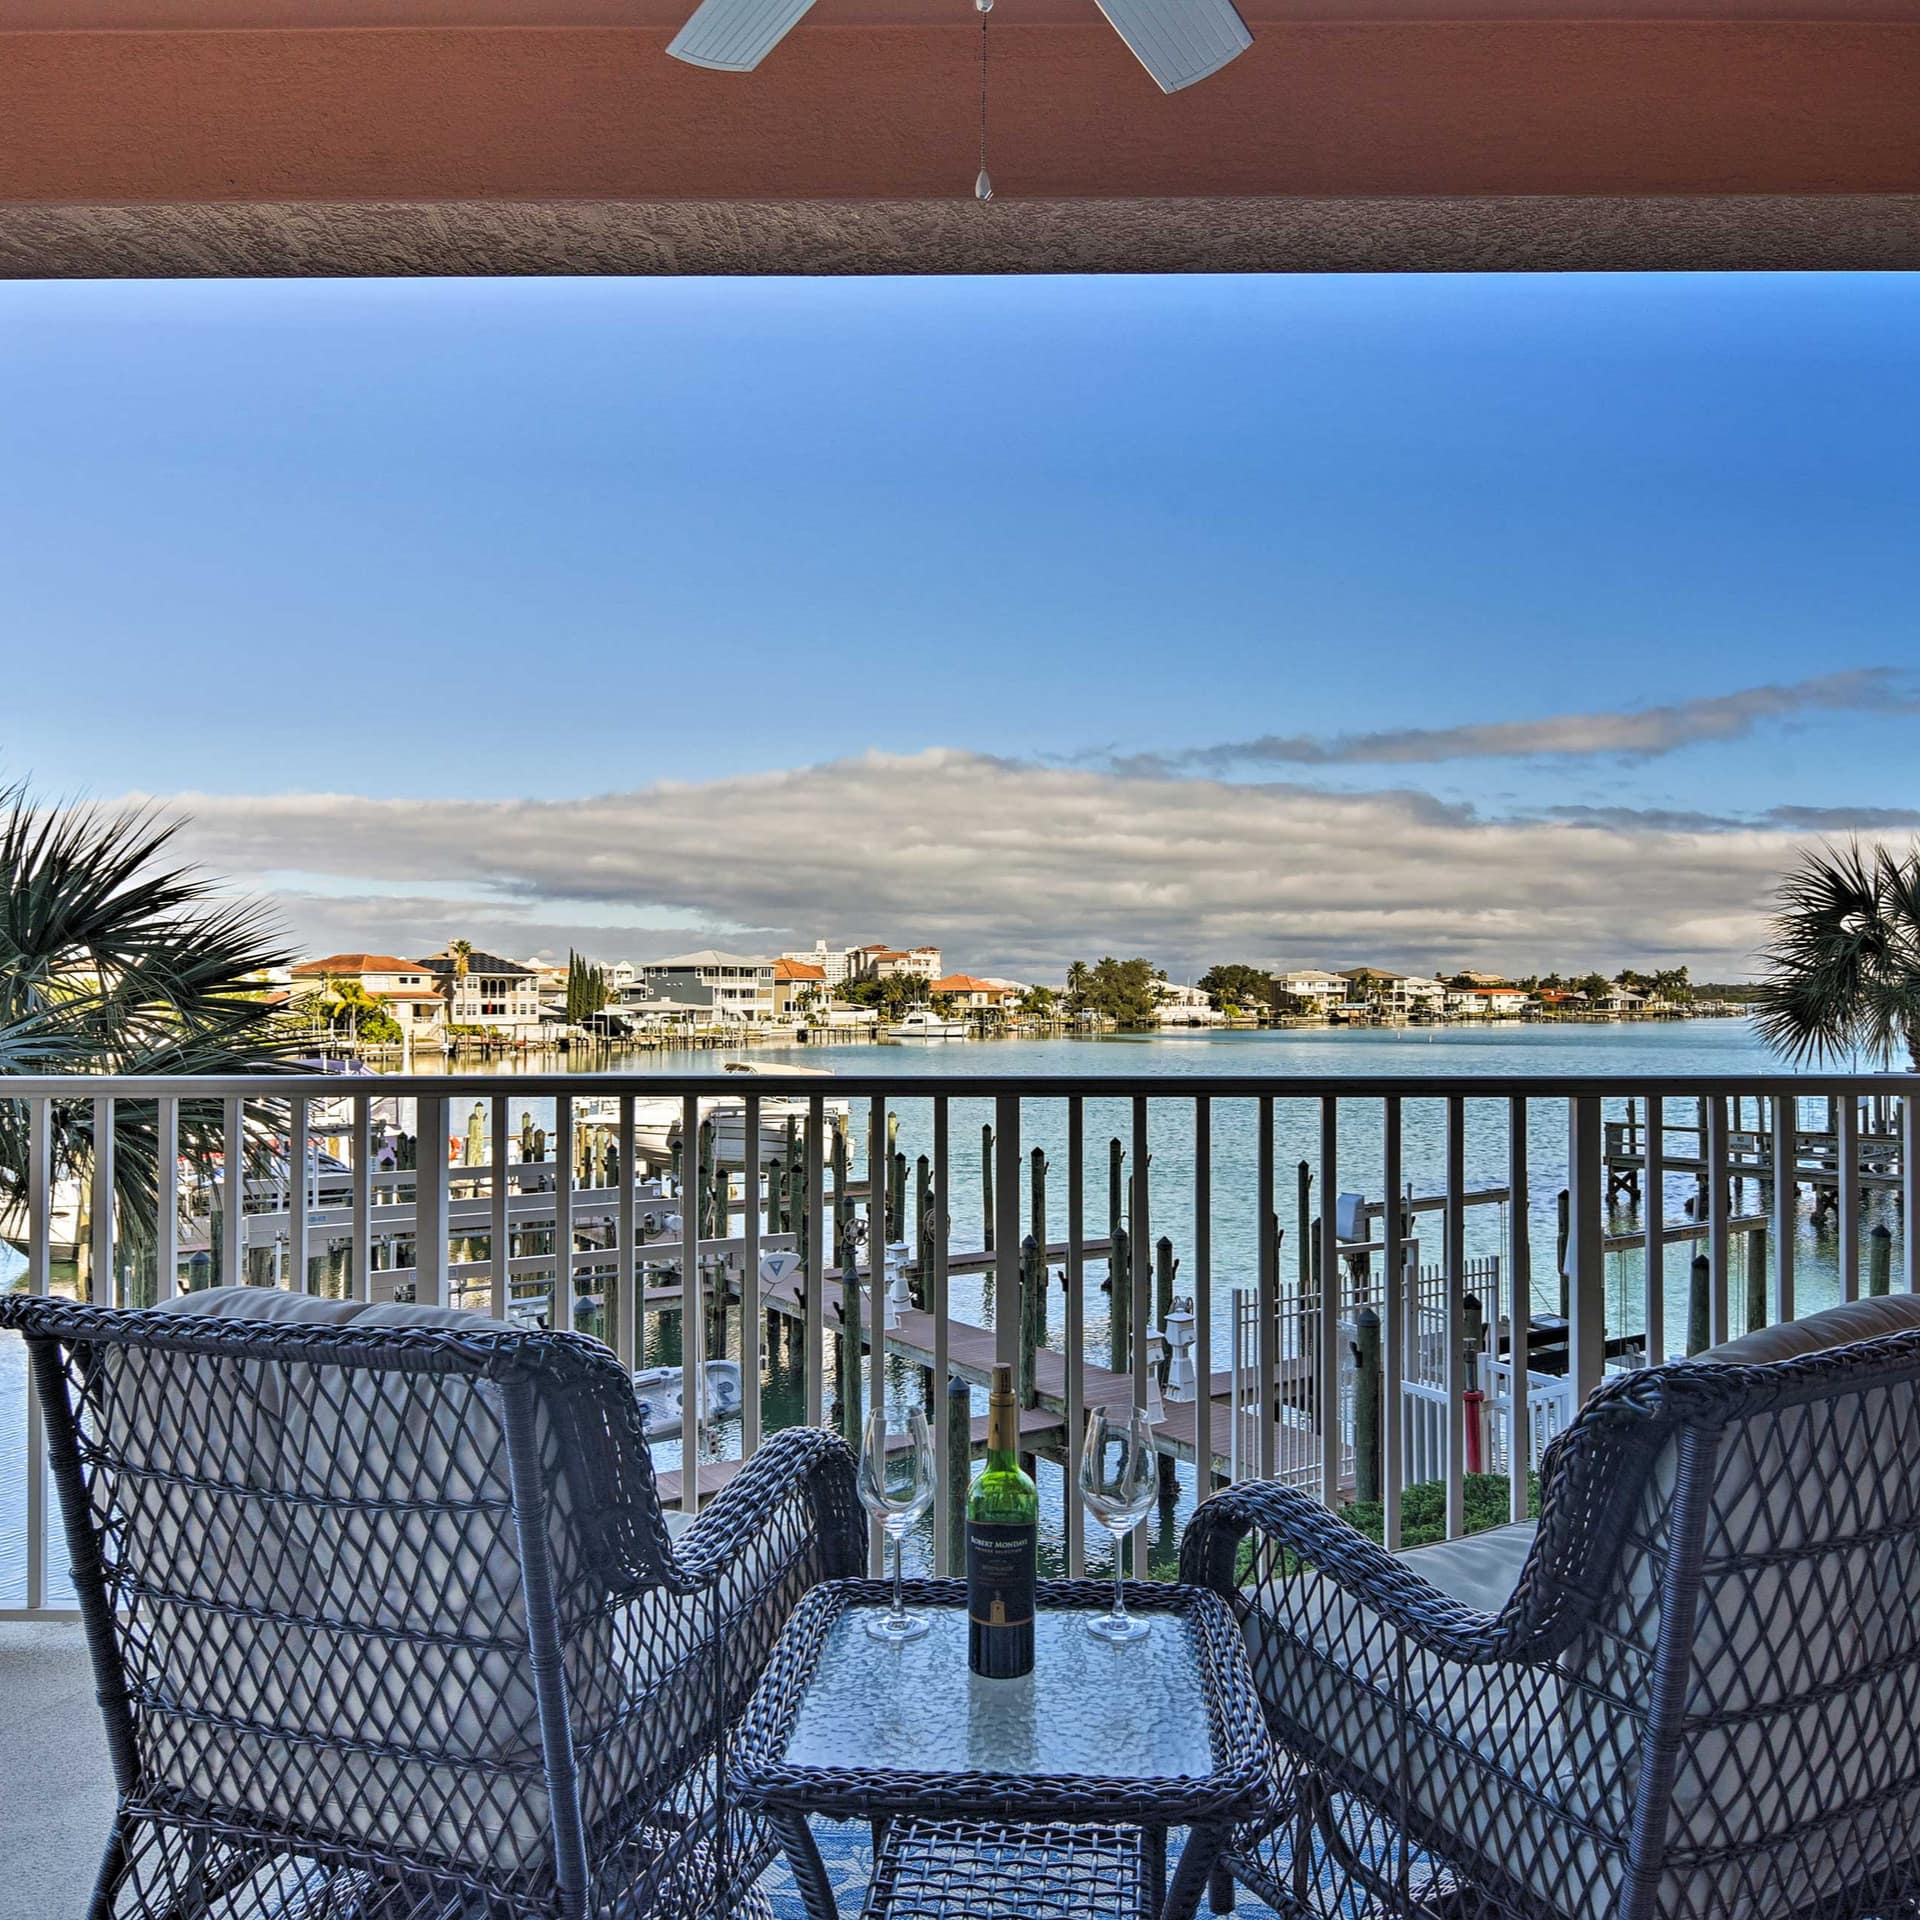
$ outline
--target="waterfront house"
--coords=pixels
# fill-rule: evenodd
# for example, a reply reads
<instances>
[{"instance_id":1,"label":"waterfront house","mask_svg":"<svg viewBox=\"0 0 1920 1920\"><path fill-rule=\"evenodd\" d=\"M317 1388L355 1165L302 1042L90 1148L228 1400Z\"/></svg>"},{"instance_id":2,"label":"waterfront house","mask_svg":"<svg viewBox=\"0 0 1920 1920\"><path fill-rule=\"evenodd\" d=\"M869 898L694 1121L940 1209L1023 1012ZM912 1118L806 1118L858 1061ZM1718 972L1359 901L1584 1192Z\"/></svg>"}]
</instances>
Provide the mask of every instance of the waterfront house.
<instances>
[{"instance_id":1,"label":"waterfront house","mask_svg":"<svg viewBox=\"0 0 1920 1920\"><path fill-rule=\"evenodd\" d=\"M448 1008L434 976L424 963L390 955L349 952L333 954L295 966L290 972L289 999L295 1002L307 993L323 993L332 983L353 982L384 1007L402 1028L409 1045L426 1040L438 1043L445 1035Z\"/></svg>"},{"instance_id":2,"label":"waterfront house","mask_svg":"<svg viewBox=\"0 0 1920 1920\"><path fill-rule=\"evenodd\" d=\"M1530 998L1524 989L1506 984L1451 985L1444 990L1444 1011L1450 1016L1471 1018L1478 1017L1517 1018L1526 1011Z\"/></svg>"},{"instance_id":3,"label":"waterfront house","mask_svg":"<svg viewBox=\"0 0 1920 1920\"><path fill-rule=\"evenodd\" d=\"M710 991L715 1012L720 1018L756 1022L775 1016L775 965L772 960L714 949L706 949L644 963L638 969L638 981L658 995L678 998L693 986Z\"/></svg>"},{"instance_id":4,"label":"waterfront house","mask_svg":"<svg viewBox=\"0 0 1920 1920\"><path fill-rule=\"evenodd\" d=\"M509 1039L530 1040L540 1036L542 1021L538 976L533 968L500 955L470 949L462 959L448 949L417 963L443 998L448 1026L480 1029Z\"/></svg>"},{"instance_id":5,"label":"waterfront house","mask_svg":"<svg viewBox=\"0 0 1920 1920\"><path fill-rule=\"evenodd\" d=\"M853 949L848 956L849 968L848 978L854 980L882 980L895 977L920 980L931 984L941 973L942 953L938 946L921 946L911 949L897 949L875 944Z\"/></svg>"},{"instance_id":6,"label":"waterfront house","mask_svg":"<svg viewBox=\"0 0 1920 1920\"><path fill-rule=\"evenodd\" d=\"M1162 1027L1201 1027L1221 1024L1226 1017L1214 1004L1211 994L1199 987L1156 979L1152 986L1157 1024Z\"/></svg>"},{"instance_id":7,"label":"waterfront house","mask_svg":"<svg viewBox=\"0 0 1920 1920\"><path fill-rule=\"evenodd\" d=\"M1346 981L1342 975L1321 970L1299 969L1274 975L1276 984L1283 993L1323 1014L1330 1005L1344 1002L1346 995Z\"/></svg>"},{"instance_id":8,"label":"waterfront house","mask_svg":"<svg viewBox=\"0 0 1920 1920\"><path fill-rule=\"evenodd\" d=\"M855 954L860 950L841 946L831 946L824 940L817 940L811 950L786 950L778 957L783 960L816 967L828 988L838 988L850 978Z\"/></svg>"},{"instance_id":9,"label":"waterfront house","mask_svg":"<svg viewBox=\"0 0 1920 1920\"><path fill-rule=\"evenodd\" d=\"M829 991L825 970L822 966L782 954L773 961L773 979L774 1017L782 1019L790 1017L816 1001L824 1002Z\"/></svg>"},{"instance_id":10,"label":"waterfront house","mask_svg":"<svg viewBox=\"0 0 1920 1920\"><path fill-rule=\"evenodd\" d=\"M934 979L930 984L931 994L956 1011L985 1014L1004 1013L1024 990L1019 985L963 974L951 974Z\"/></svg>"}]
</instances>

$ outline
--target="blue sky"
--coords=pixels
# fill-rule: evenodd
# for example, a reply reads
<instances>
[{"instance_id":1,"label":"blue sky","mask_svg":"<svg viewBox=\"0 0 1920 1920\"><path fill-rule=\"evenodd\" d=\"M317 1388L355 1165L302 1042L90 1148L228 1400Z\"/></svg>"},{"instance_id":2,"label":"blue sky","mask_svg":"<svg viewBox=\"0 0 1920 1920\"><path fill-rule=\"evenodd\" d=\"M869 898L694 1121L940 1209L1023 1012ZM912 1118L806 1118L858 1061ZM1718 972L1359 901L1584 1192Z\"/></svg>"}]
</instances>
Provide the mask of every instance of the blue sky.
<instances>
[{"instance_id":1,"label":"blue sky","mask_svg":"<svg viewBox=\"0 0 1920 1920\"><path fill-rule=\"evenodd\" d=\"M14 284L0 286L3 763L61 792L554 804L944 749L1097 781L1123 814L1126 788L1258 783L1300 793L1471 808L1473 823L1622 808L1712 814L1721 835L1789 806L1824 824L1920 808L1914 681L1920 589L1920 280L1894 275L835 281ZM212 835L237 871L342 898L542 899L553 928L630 920L779 931L791 909L699 898L663 867L563 897L530 869L351 861ZM1676 707L1657 752L1585 747L1546 753L1468 728ZM1412 730L1447 737L1374 750L1329 742ZM1263 736L1281 741L1279 758L1216 751Z\"/></svg>"}]
</instances>

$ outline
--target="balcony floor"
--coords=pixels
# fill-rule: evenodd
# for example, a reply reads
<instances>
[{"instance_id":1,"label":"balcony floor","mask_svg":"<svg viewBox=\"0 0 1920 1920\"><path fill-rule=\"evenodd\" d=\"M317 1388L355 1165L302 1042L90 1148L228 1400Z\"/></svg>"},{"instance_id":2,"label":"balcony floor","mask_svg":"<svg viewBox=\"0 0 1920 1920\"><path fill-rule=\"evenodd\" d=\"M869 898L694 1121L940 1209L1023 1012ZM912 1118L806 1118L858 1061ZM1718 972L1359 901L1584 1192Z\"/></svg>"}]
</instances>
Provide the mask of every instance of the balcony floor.
<instances>
[{"instance_id":1,"label":"balcony floor","mask_svg":"<svg viewBox=\"0 0 1920 1920\"><path fill-rule=\"evenodd\" d=\"M77 1624L0 1624L0 1920L79 1920L91 1893L114 1803L109 1760L82 1635Z\"/></svg>"},{"instance_id":2,"label":"balcony floor","mask_svg":"<svg viewBox=\"0 0 1920 1920\"><path fill-rule=\"evenodd\" d=\"M109 1762L81 1631L77 1625L0 1623L0 1920L81 1920L90 1897L114 1803ZM872 1859L866 1825L821 1825L821 1849L845 1914L858 1913ZM776 1863L764 1882L777 1920L799 1920L804 1910L783 1863ZM1269 1909L1242 1892L1236 1910L1243 1920L1271 1920Z\"/></svg>"}]
</instances>

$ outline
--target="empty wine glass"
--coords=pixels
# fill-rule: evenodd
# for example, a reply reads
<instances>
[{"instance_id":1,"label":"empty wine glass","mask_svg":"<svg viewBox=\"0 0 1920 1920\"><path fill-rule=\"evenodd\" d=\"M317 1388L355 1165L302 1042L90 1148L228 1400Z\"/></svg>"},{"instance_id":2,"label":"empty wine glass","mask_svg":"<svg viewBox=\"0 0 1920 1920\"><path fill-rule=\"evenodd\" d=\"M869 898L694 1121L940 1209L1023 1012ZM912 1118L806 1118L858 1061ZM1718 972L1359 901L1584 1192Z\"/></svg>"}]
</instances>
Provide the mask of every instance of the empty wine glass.
<instances>
[{"instance_id":1,"label":"empty wine glass","mask_svg":"<svg viewBox=\"0 0 1920 1920\"><path fill-rule=\"evenodd\" d=\"M875 1638L899 1646L927 1634L931 1624L925 1616L907 1613L902 1601L902 1560L904 1536L913 1523L930 1508L934 1495L935 1466L932 1442L924 1414L916 1408L907 1412L904 1426L890 1425L885 1409L874 1409L865 1422L857 1488L862 1505L884 1524L893 1552L893 1594L888 1612L869 1616L866 1629Z\"/></svg>"},{"instance_id":2,"label":"empty wine glass","mask_svg":"<svg viewBox=\"0 0 1920 1920\"><path fill-rule=\"evenodd\" d=\"M1151 1630L1148 1622L1127 1615L1122 1577L1122 1546L1126 1536L1154 1504L1158 1473L1150 1419L1145 1409L1095 1409L1088 1416L1078 1482L1086 1508L1114 1536L1114 1605L1110 1614L1089 1618L1086 1631L1115 1645L1143 1639Z\"/></svg>"}]
</instances>

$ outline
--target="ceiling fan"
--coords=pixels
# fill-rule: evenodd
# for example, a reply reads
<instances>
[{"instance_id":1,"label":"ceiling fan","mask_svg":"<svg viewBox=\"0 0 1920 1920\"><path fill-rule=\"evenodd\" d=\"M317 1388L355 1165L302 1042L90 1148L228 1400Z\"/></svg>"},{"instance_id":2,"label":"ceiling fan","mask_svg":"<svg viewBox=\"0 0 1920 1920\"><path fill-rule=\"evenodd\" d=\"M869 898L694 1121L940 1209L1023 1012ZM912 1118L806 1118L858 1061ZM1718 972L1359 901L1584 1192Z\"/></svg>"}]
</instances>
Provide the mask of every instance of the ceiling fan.
<instances>
[{"instance_id":1,"label":"ceiling fan","mask_svg":"<svg viewBox=\"0 0 1920 1920\"><path fill-rule=\"evenodd\" d=\"M1095 0L1103 14L1162 90L1171 93L1205 79L1243 52L1253 41L1232 0ZM692 64L727 71L751 71L760 63L810 9L814 0L703 0L667 48L670 55Z\"/></svg>"}]
</instances>

